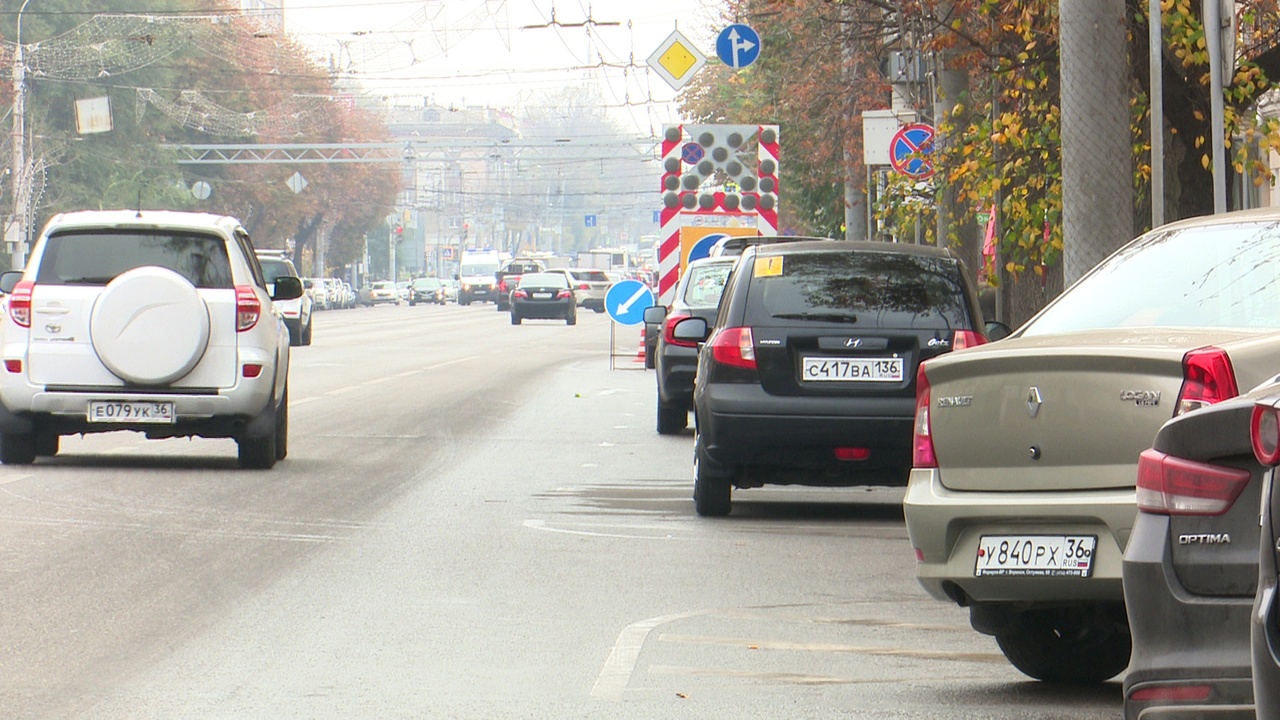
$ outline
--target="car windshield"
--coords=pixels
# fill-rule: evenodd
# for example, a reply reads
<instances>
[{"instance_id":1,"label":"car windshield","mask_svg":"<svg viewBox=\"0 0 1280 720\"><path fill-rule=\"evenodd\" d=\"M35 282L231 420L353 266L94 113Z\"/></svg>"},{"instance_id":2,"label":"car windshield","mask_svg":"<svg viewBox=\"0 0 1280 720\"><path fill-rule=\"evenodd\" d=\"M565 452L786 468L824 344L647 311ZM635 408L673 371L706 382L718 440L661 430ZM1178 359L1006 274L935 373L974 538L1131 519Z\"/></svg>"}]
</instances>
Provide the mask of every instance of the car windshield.
<instances>
[{"instance_id":1,"label":"car windshield","mask_svg":"<svg viewBox=\"0 0 1280 720\"><path fill-rule=\"evenodd\" d=\"M1251 222L1178 229L1148 235L1115 253L1068 290L1023 329L1022 336L1125 327L1203 327L1271 329L1280 327L1280 304L1275 301L1280 282L1280 222Z\"/></svg>"},{"instance_id":2,"label":"car windshield","mask_svg":"<svg viewBox=\"0 0 1280 720\"><path fill-rule=\"evenodd\" d=\"M691 307L698 308L712 308L717 306L733 263L713 263L715 264L693 265L688 270L688 278L684 293L682 297L684 302Z\"/></svg>"},{"instance_id":3,"label":"car windshield","mask_svg":"<svg viewBox=\"0 0 1280 720\"><path fill-rule=\"evenodd\" d=\"M395 290L396 288L395 283L387 281L373 283L372 288L374 290Z\"/></svg>"},{"instance_id":4,"label":"car windshield","mask_svg":"<svg viewBox=\"0 0 1280 720\"><path fill-rule=\"evenodd\" d=\"M466 277L483 276L487 275L492 277L498 270L498 265L495 263L475 263L473 264L464 264L461 266L460 275Z\"/></svg>"},{"instance_id":5,"label":"car windshield","mask_svg":"<svg viewBox=\"0 0 1280 720\"><path fill-rule=\"evenodd\" d=\"M440 287L440 281L433 279L418 279L413 282L413 287L420 290L425 290L436 289Z\"/></svg>"},{"instance_id":6,"label":"car windshield","mask_svg":"<svg viewBox=\"0 0 1280 720\"><path fill-rule=\"evenodd\" d=\"M143 266L157 266L176 272L199 288L230 288L234 286L225 240L216 236L191 233L118 231L61 232L47 238L37 277L37 283L55 285L104 285L121 273Z\"/></svg>"},{"instance_id":7,"label":"car windshield","mask_svg":"<svg viewBox=\"0 0 1280 720\"><path fill-rule=\"evenodd\" d=\"M542 287L554 287L559 288L568 287L568 283L567 279L563 274L557 273L530 273L522 276L519 287L527 287L531 286Z\"/></svg>"},{"instance_id":8,"label":"car windshield","mask_svg":"<svg viewBox=\"0 0 1280 720\"><path fill-rule=\"evenodd\" d=\"M290 267L289 263L285 261L276 259L260 259L260 263L262 268L265 280L269 283L275 282L278 277L283 276L289 277L297 275Z\"/></svg>"},{"instance_id":9,"label":"car windshield","mask_svg":"<svg viewBox=\"0 0 1280 720\"><path fill-rule=\"evenodd\" d=\"M776 324L779 319L861 325L865 327L892 327L946 330L971 327L966 300L955 261L947 258L888 252L807 252L756 256L747 299L747 318L752 325Z\"/></svg>"}]
</instances>

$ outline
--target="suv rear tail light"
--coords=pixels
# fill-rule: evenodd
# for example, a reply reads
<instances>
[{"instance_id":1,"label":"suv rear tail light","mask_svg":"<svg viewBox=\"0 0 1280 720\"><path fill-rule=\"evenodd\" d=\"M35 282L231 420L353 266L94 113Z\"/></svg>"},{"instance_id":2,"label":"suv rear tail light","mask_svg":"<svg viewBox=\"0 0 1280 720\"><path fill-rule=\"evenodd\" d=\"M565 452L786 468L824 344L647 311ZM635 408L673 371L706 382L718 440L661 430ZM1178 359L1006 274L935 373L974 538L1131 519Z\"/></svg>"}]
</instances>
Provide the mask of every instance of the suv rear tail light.
<instances>
[{"instance_id":1,"label":"suv rear tail light","mask_svg":"<svg viewBox=\"0 0 1280 720\"><path fill-rule=\"evenodd\" d=\"M1255 457L1264 466L1275 466L1280 463L1280 413L1275 406L1258 403L1253 409L1250 428L1250 435L1251 443Z\"/></svg>"},{"instance_id":2,"label":"suv rear tail light","mask_svg":"<svg viewBox=\"0 0 1280 720\"><path fill-rule=\"evenodd\" d=\"M1138 509L1149 513L1165 515L1220 515L1228 511L1249 482L1251 476L1248 470L1208 464L1171 456L1149 448L1139 456L1136 496Z\"/></svg>"},{"instance_id":3,"label":"suv rear tail light","mask_svg":"<svg viewBox=\"0 0 1280 720\"><path fill-rule=\"evenodd\" d=\"M244 285L235 286L237 305L237 332L243 332L255 327L261 315L261 303L252 287Z\"/></svg>"},{"instance_id":4,"label":"suv rear tail light","mask_svg":"<svg viewBox=\"0 0 1280 720\"><path fill-rule=\"evenodd\" d=\"M929 409L931 402L931 387L925 372L925 366L922 362L918 367L916 381L917 402L913 435L913 468L937 468L938 465L931 436Z\"/></svg>"},{"instance_id":5,"label":"suv rear tail light","mask_svg":"<svg viewBox=\"0 0 1280 720\"><path fill-rule=\"evenodd\" d=\"M578 287L579 290L590 290L590 285L584 282L585 283L581 283Z\"/></svg>"},{"instance_id":6,"label":"suv rear tail light","mask_svg":"<svg viewBox=\"0 0 1280 720\"><path fill-rule=\"evenodd\" d=\"M667 317L662 324L662 333L663 339L667 344L672 345L686 347L696 347L697 343L686 340L676 339L674 336L674 328L681 322L692 318L692 316L687 314L674 314Z\"/></svg>"},{"instance_id":7,"label":"suv rear tail light","mask_svg":"<svg viewBox=\"0 0 1280 720\"><path fill-rule=\"evenodd\" d=\"M971 330L959 330L954 332L952 343L952 351L974 347L987 343L987 338L978 332Z\"/></svg>"},{"instance_id":8,"label":"suv rear tail light","mask_svg":"<svg viewBox=\"0 0 1280 720\"><path fill-rule=\"evenodd\" d=\"M28 329L31 323L31 316L32 296L35 284L32 280L24 280L17 283L10 295L9 304L9 313L15 324Z\"/></svg>"},{"instance_id":9,"label":"suv rear tail light","mask_svg":"<svg viewBox=\"0 0 1280 720\"><path fill-rule=\"evenodd\" d=\"M712 351L712 356L715 361L726 366L752 370L757 370L752 331L750 327L729 327L721 330L712 337L708 344Z\"/></svg>"},{"instance_id":10,"label":"suv rear tail light","mask_svg":"<svg viewBox=\"0 0 1280 720\"><path fill-rule=\"evenodd\" d=\"M1206 347L1187 352L1182 361L1184 379L1175 408L1175 416L1238 396L1238 390L1232 365L1225 351L1215 347Z\"/></svg>"}]
</instances>

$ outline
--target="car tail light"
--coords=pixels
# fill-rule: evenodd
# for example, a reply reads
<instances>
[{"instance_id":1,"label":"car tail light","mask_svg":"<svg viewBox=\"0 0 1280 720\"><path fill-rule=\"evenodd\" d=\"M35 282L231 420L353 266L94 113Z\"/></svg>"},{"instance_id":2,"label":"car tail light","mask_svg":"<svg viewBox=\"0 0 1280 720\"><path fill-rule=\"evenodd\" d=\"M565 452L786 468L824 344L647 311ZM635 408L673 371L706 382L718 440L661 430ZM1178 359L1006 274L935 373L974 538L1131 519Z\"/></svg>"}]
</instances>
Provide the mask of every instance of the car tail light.
<instances>
[{"instance_id":1,"label":"car tail light","mask_svg":"<svg viewBox=\"0 0 1280 720\"><path fill-rule=\"evenodd\" d=\"M1253 409L1251 420L1250 432L1251 444L1256 458L1263 466L1275 466L1280 463L1280 412L1273 405L1257 404Z\"/></svg>"},{"instance_id":2,"label":"car tail light","mask_svg":"<svg viewBox=\"0 0 1280 720\"><path fill-rule=\"evenodd\" d=\"M692 316L687 314L674 314L667 317L663 323L662 328L662 333L663 339L667 344L685 347L696 347L698 343L687 340L679 339L674 338L674 328L681 322L692 318Z\"/></svg>"},{"instance_id":3,"label":"car tail light","mask_svg":"<svg viewBox=\"0 0 1280 720\"><path fill-rule=\"evenodd\" d=\"M257 378L262 373L263 365L259 363L247 363L243 365L242 371L243 377L252 379L253 378Z\"/></svg>"},{"instance_id":4,"label":"car tail light","mask_svg":"<svg viewBox=\"0 0 1280 720\"><path fill-rule=\"evenodd\" d=\"M870 457L871 453L870 448L860 447L838 447L834 449L834 454L837 460L844 461L865 461Z\"/></svg>"},{"instance_id":5,"label":"car tail light","mask_svg":"<svg viewBox=\"0 0 1280 720\"><path fill-rule=\"evenodd\" d=\"M571 289L562 289L557 292L557 299L563 299L572 298L573 294Z\"/></svg>"},{"instance_id":6,"label":"car tail light","mask_svg":"<svg viewBox=\"0 0 1280 720\"><path fill-rule=\"evenodd\" d=\"M757 369L752 332L749 327L729 327L721 330L714 335L708 343L712 351L712 356L715 361L721 364L737 368L753 370Z\"/></svg>"},{"instance_id":7,"label":"car tail light","mask_svg":"<svg viewBox=\"0 0 1280 720\"><path fill-rule=\"evenodd\" d=\"M581 283L578 287L579 290L590 290L590 288L589 284L585 283Z\"/></svg>"},{"instance_id":8,"label":"car tail light","mask_svg":"<svg viewBox=\"0 0 1280 720\"><path fill-rule=\"evenodd\" d=\"M513 292L513 297L517 298L526 299L528 298L528 292L522 289L518 289Z\"/></svg>"},{"instance_id":9,"label":"car tail light","mask_svg":"<svg viewBox=\"0 0 1280 720\"><path fill-rule=\"evenodd\" d=\"M237 305L237 332L243 332L255 327L261 315L261 303L252 287L244 285L235 286Z\"/></svg>"},{"instance_id":10,"label":"car tail light","mask_svg":"<svg viewBox=\"0 0 1280 720\"><path fill-rule=\"evenodd\" d=\"M31 323L32 296L35 285L34 281L24 280L17 283L10 295L9 304L9 313L15 324L28 329Z\"/></svg>"},{"instance_id":11,"label":"car tail light","mask_svg":"<svg viewBox=\"0 0 1280 720\"><path fill-rule=\"evenodd\" d=\"M1252 476L1247 470L1208 464L1171 456L1149 448L1140 455L1137 476L1137 506L1141 510L1149 513L1167 515L1220 515L1229 510Z\"/></svg>"},{"instance_id":12,"label":"car tail light","mask_svg":"<svg viewBox=\"0 0 1280 720\"><path fill-rule=\"evenodd\" d=\"M1175 416L1232 398L1239 394L1231 362L1224 351L1215 347L1206 347L1190 351L1184 356L1182 362L1184 379L1175 408Z\"/></svg>"},{"instance_id":13,"label":"car tail light","mask_svg":"<svg viewBox=\"0 0 1280 720\"><path fill-rule=\"evenodd\" d=\"M971 330L959 330L954 332L952 343L952 347L953 351L974 347L987 343L987 338L978 332Z\"/></svg>"},{"instance_id":14,"label":"car tail light","mask_svg":"<svg viewBox=\"0 0 1280 720\"><path fill-rule=\"evenodd\" d=\"M506 291L507 287L506 280L504 279L498 282L498 289L501 291Z\"/></svg>"},{"instance_id":15,"label":"car tail light","mask_svg":"<svg viewBox=\"0 0 1280 720\"><path fill-rule=\"evenodd\" d=\"M4 364L6 371L12 374L20 374L22 371L22 360L18 359L5 359Z\"/></svg>"},{"instance_id":16,"label":"car tail light","mask_svg":"<svg viewBox=\"0 0 1280 720\"><path fill-rule=\"evenodd\" d=\"M1202 702L1209 699L1211 692L1211 686L1199 684L1191 685L1171 685L1139 688L1132 691L1129 696L1130 701L1139 703L1158 702L1162 703L1173 702Z\"/></svg>"},{"instance_id":17,"label":"car tail light","mask_svg":"<svg viewBox=\"0 0 1280 720\"><path fill-rule=\"evenodd\" d=\"M917 402L913 434L913 467L920 468L937 468L938 464L931 435L931 428L929 412L931 401L931 387L925 371L925 364L921 363L918 367L916 381Z\"/></svg>"}]
</instances>

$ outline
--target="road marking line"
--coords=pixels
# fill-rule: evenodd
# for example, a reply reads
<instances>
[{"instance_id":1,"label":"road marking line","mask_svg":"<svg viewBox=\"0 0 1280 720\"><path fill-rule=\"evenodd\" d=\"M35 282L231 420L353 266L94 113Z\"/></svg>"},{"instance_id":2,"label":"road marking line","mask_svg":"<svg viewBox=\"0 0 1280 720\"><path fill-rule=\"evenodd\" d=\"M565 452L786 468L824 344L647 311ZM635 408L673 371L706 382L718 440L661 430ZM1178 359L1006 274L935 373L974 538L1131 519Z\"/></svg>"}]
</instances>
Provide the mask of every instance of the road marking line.
<instances>
[{"instance_id":1,"label":"road marking line","mask_svg":"<svg viewBox=\"0 0 1280 720\"><path fill-rule=\"evenodd\" d=\"M818 686L823 685L858 684L872 682L885 682L885 679L858 679L785 672L766 672L723 670L670 665L651 665L647 668L649 675L709 677L717 677L765 681L786 684Z\"/></svg>"},{"instance_id":2,"label":"road marking line","mask_svg":"<svg viewBox=\"0 0 1280 720\"><path fill-rule=\"evenodd\" d=\"M1001 654L945 651L850 645L830 643L801 643L785 641L755 640L709 636L684 635L665 633L659 636L658 641L688 644L728 646L754 650L772 650L863 654L875 656L905 657L919 659L946 660L1005 664L1008 660Z\"/></svg>"},{"instance_id":3,"label":"road marking line","mask_svg":"<svg viewBox=\"0 0 1280 720\"><path fill-rule=\"evenodd\" d=\"M528 528L548 532L583 536L625 539L660 540L668 540L679 539L670 534L661 536L655 535L645 535L614 533L609 533L585 530L575 530L567 528L550 526L543 520L527 520L522 524ZM662 532L666 532L669 528L655 528ZM640 526L633 526L642 529Z\"/></svg>"},{"instance_id":4,"label":"road marking line","mask_svg":"<svg viewBox=\"0 0 1280 720\"><path fill-rule=\"evenodd\" d=\"M613 700L621 700L636 666L643 646L649 634L656 628L667 623L703 614L707 611L697 611L661 616L636 622L623 629L604 664L591 693L591 697Z\"/></svg>"}]
</instances>

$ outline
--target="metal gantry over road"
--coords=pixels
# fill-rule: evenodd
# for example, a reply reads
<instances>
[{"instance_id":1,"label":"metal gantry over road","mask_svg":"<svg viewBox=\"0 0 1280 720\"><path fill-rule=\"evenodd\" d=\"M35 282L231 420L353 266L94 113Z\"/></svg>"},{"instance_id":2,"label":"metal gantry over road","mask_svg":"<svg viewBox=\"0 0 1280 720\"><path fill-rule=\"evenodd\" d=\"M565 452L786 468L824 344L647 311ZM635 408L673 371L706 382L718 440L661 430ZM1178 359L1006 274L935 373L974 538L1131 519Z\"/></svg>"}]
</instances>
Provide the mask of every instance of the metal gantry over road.
<instances>
[{"instance_id":1,"label":"metal gantry over road","mask_svg":"<svg viewBox=\"0 0 1280 720\"><path fill-rule=\"evenodd\" d=\"M165 146L179 153L178 165L337 163L402 163L408 161L427 159L451 160L467 152L489 152L507 149L538 149L563 148L576 150L588 148L640 148L650 152L660 141L651 137L609 138L562 138L512 139L441 137L385 143L304 143L282 144L187 144Z\"/></svg>"}]
</instances>

